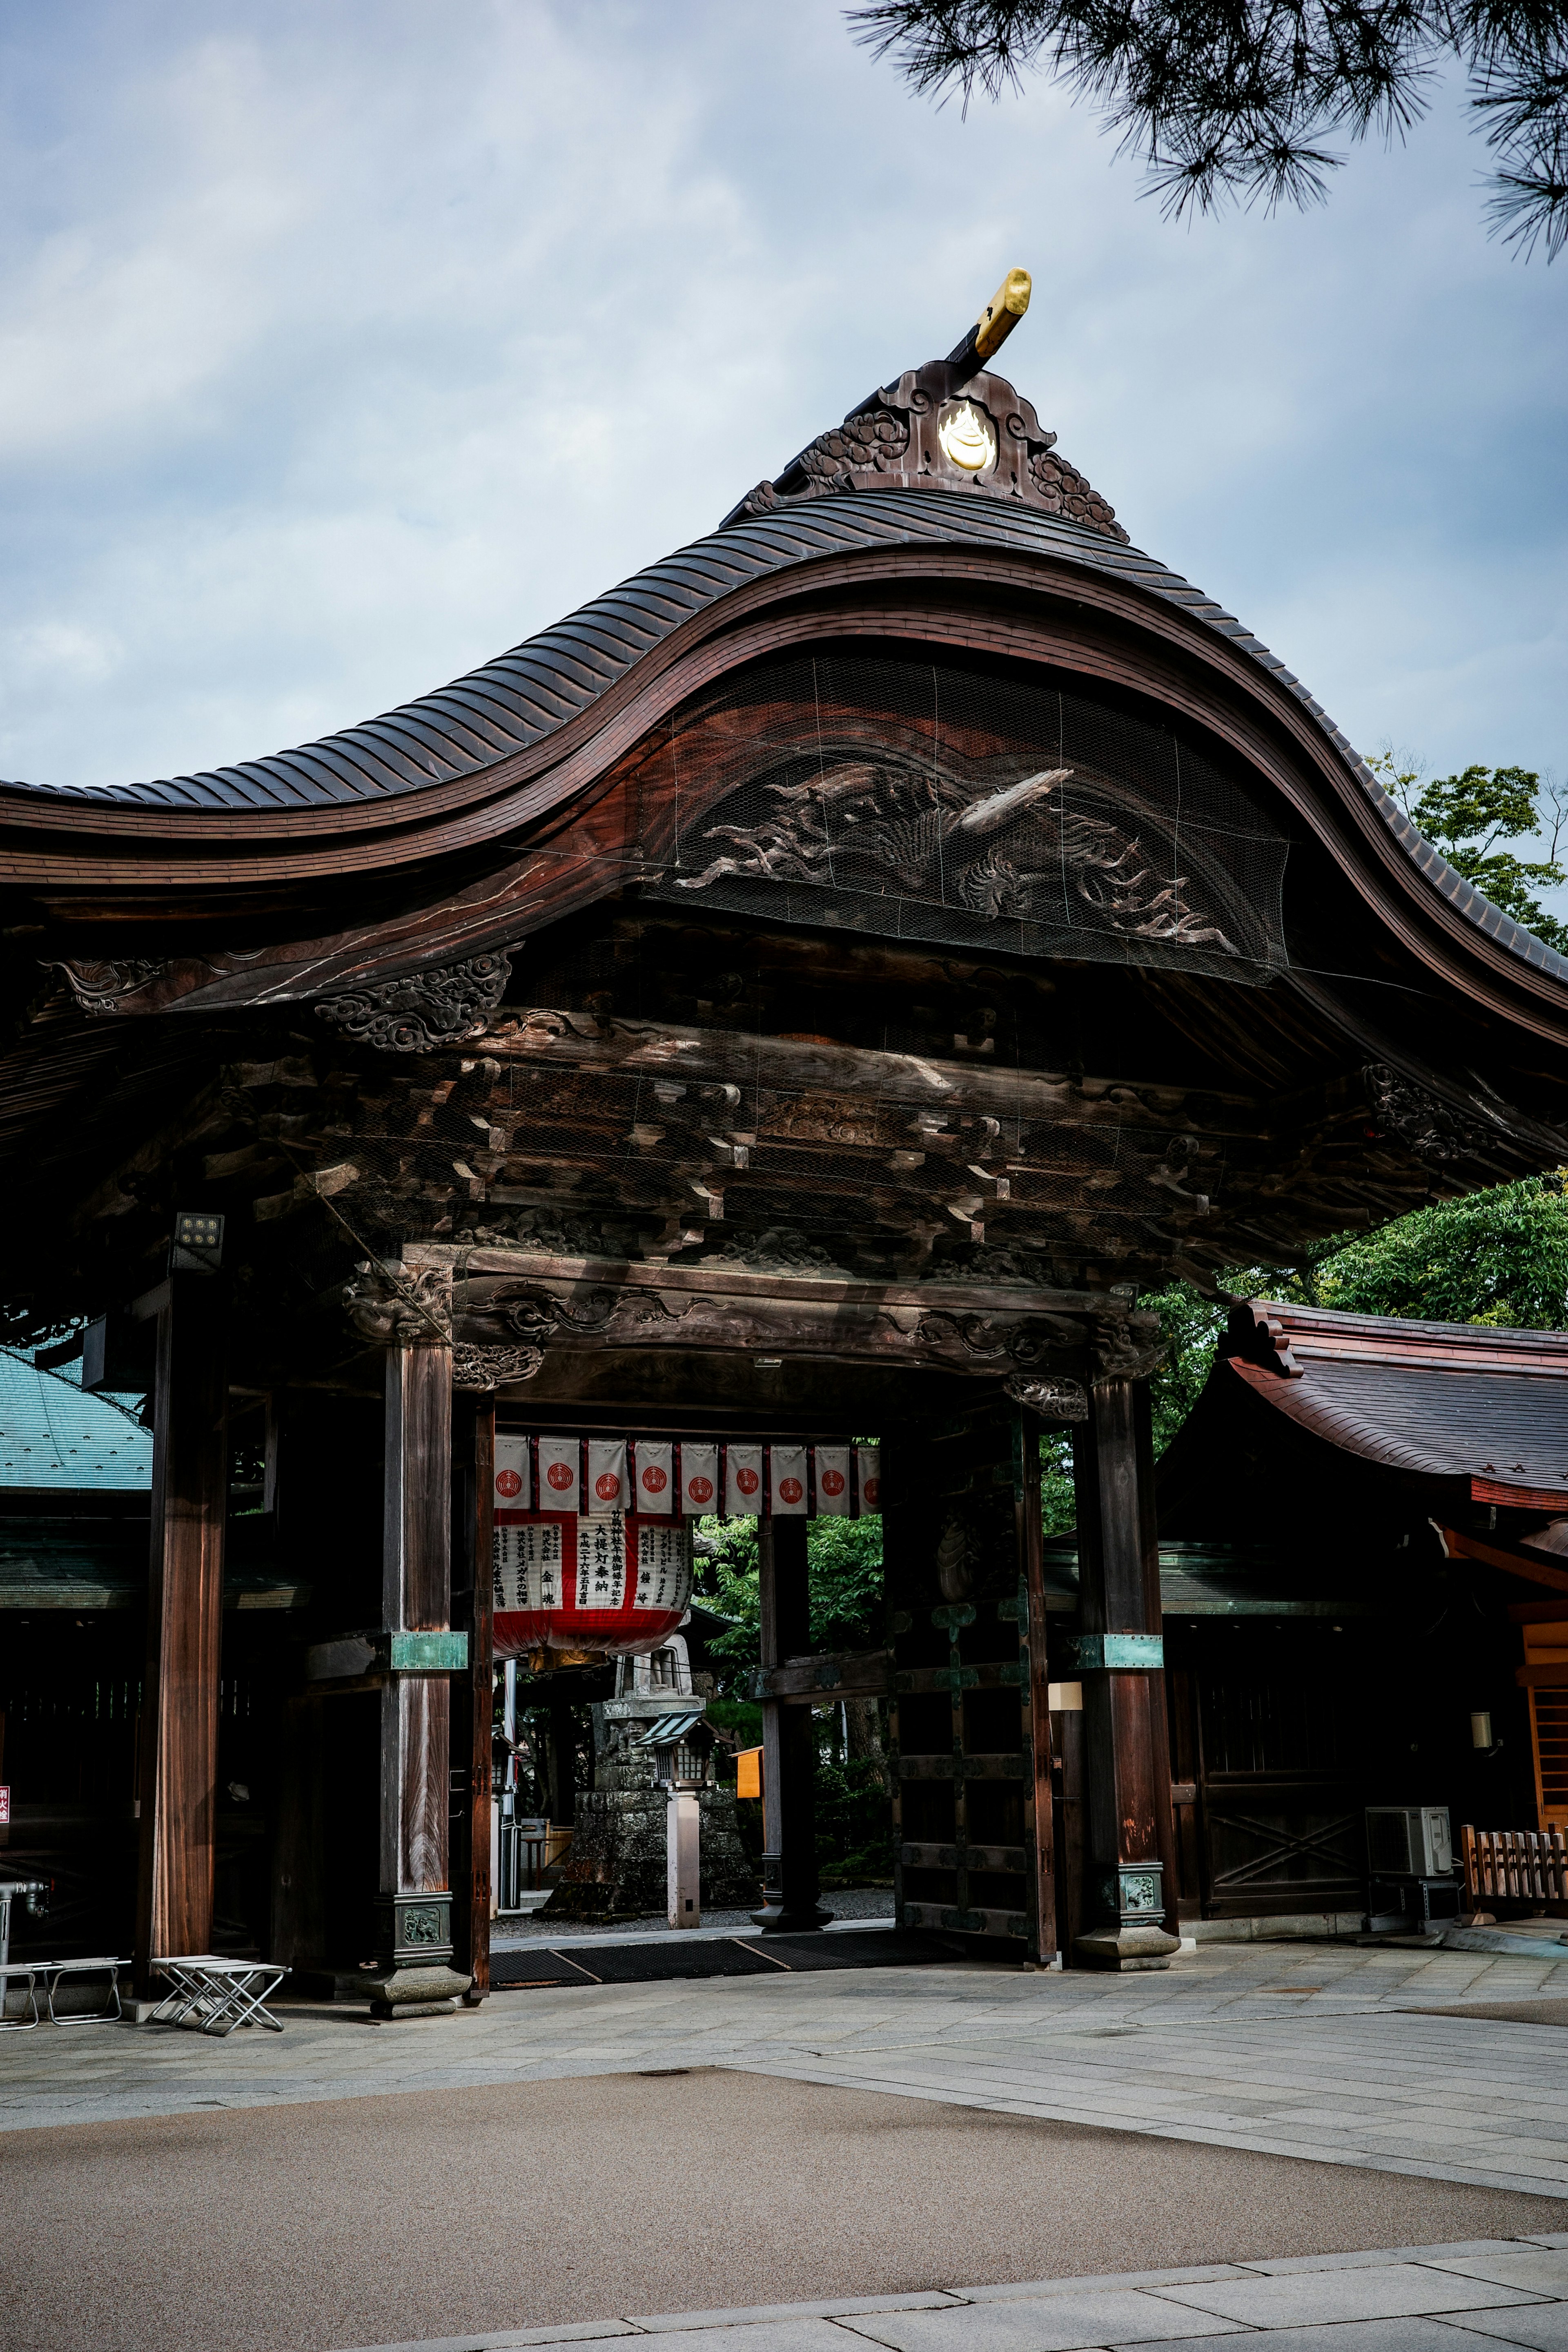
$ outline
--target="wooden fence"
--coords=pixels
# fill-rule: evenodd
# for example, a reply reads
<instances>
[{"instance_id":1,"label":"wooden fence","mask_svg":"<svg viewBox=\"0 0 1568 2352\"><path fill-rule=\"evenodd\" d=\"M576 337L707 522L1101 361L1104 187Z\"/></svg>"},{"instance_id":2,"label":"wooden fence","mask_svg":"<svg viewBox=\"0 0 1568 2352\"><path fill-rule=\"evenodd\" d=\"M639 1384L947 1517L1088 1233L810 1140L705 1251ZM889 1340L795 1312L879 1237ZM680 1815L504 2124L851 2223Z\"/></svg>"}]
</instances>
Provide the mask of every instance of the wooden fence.
<instances>
[{"instance_id":1,"label":"wooden fence","mask_svg":"<svg viewBox=\"0 0 1568 2352\"><path fill-rule=\"evenodd\" d=\"M1477 1909L1485 1899L1568 1901L1568 1848L1562 1831L1479 1831L1468 1825L1461 1828L1461 1852L1468 1910Z\"/></svg>"}]
</instances>

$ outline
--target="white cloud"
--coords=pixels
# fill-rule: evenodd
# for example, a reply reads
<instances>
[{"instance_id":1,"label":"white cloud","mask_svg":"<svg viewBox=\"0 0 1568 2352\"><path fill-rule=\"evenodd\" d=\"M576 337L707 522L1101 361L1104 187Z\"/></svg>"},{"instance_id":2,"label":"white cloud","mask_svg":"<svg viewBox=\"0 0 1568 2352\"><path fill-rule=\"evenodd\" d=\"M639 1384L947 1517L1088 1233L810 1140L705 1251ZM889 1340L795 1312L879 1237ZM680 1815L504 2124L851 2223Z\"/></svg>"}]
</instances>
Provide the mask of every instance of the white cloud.
<instances>
[{"instance_id":1,"label":"white cloud","mask_svg":"<svg viewBox=\"0 0 1568 2352\"><path fill-rule=\"evenodd\" d=\"M936 112L850 44L834 0L539 5L539 0L343 0L336 6L82 1L11 23L0 124L0 479L9 556L0 582L0 772L69 783L172 772L261 752L361 718L485 658L695 534L878 380L948 347L1006 266L1031 267L1037 293L1008 364L1138 540L1228 603L1303 677L1353 737L1415 741L1440 767L1477 757L1563 765L1564 329L1556 279L1511 262L1480 235L1473 148L1446 98L1404 154L1357 156L1323 213L1167 227L1084 112L1054 93Z\"/></svg>"}]
</instances>

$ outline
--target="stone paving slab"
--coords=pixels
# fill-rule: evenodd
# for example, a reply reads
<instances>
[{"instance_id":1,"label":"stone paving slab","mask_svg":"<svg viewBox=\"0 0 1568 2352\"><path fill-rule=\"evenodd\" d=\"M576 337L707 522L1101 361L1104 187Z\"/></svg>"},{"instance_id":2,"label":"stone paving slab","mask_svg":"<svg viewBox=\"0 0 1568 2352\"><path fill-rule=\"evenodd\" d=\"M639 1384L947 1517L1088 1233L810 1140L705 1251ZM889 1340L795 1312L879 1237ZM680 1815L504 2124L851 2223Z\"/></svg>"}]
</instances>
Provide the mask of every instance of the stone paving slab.
<instances>
[{"instance_id":1,"label":"stone paving slab","mask_svg":"<svg viewBox=\"0 0 1568 2352\"><path fill-rule=\"evenodd\" d=\"M1157 2343L1164 2352L1206 2349L1220 2336L1262 2336L1260 2352L1492 2352L1500 2341L1535 2352L1568 2352L1568 2232L1551 2239L1479 2241L1013 2285L612 2320L571 2327L486 2334L362 2348L360 2352L534 2352L613 2336L655 2333L664 2352L843 2352L872 2342L892 2352L1110 2352ZM1552 2301L1487 2274L1494 2268L1545 2280L1564 2292Z\"/></svg>"},{"instance_id":2,"label":"stone paving slab","mask_svg":"<svg viewBox=\"0 0 1568 2352\"><path fill-rule=\"evenodd\" d=\"M1159 2292L1168 2300L1261 2330L1387 2317L1406 2317L1501 2306L1537 2299L1520 2290L1412 2263L1389 2262L1379 2265L1321 2268L1193 2286L1169 2285Z\"/></svg>"},{"instance_id":3,"label":"stone paving slab","mask_svg":"<svg viewBox=\"0 0 1568 2352\"><path fill-rule=\"evenodd\" d=\"M1555 2297L1568 2297L1568 2249L1522 2248L1508 2252L1491 2251L1456 2256L1430 2256L1427 2259L1446 2272Z\"/></svg>"},{"instance_id":4,"label":"stone paving slab","mask_svg":"<svg viewBox=\"0 0 1568 2352\"><path fill-rule=\"evenodd\" d=\"M1074 2294L1065 2281L1048 2297L971 2303L957 2310L906 2313L880 2319L862 2317L847 2323L858 2334L895 2352L1085 2352L1086 2347L1151 2343L1175 2338L1241 2333L1239 2323L1213 2314L1196 2326L1197 2315L1154 2293L1129 2289Z\"/></svg>"},{"instance_id":5,"label":"stone paving slab","mask_svg":"<svg viewBox=\"0 0 1568 2352\"><path fill-rule=\"evenodd\" d=\"M1076 1972L1027 1975L970 1963L885 1971L500 1993L474 2011L382 2028L348 2006L283 2004L284 2035L238 2034L218 2042L168 2029L114 2027L74 2037L45 2031L0 2042L0 2128L16 2129L484 2084L712 2066L1071 2123L1544 2195L1568 2195L1568 2042L1558 2028L1488 2018L1498 1991L1568 1990L1568 1966L1463 1953L1252 1944L1204 1944L1167 1971L1119 1979ZM1307 1985L1324 1988L1303 2000L1275 1996Z\"/></svg>"}]
</instances>

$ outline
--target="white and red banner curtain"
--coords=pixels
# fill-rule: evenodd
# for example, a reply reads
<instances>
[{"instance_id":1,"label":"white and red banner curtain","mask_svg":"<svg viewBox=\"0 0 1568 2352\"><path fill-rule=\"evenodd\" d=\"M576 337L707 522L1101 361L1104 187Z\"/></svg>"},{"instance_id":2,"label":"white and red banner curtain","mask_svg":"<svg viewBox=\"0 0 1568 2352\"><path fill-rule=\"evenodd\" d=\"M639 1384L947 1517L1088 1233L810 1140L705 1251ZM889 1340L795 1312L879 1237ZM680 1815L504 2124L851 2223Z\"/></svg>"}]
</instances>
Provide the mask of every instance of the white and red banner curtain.
<instances>
[{"instance_id":1,"label":"white and red banner curtain","mask_svg":"<svg viewBox=\"0 0 1568 2352\"><path fill-rule=\"evenodd\" d=\"M508 1518L534 1513L601 1520L615 1518L689 1519L704 1517L857 1517L881 1512L879 1447L862 1445L602 1437L534 1436L498 1431L495 1446L494 1499L497 1511ZM594 1578L607 1589L625 1588L625 1563L619 1570L594 1538Z\"/></svg>"}]
</instances>

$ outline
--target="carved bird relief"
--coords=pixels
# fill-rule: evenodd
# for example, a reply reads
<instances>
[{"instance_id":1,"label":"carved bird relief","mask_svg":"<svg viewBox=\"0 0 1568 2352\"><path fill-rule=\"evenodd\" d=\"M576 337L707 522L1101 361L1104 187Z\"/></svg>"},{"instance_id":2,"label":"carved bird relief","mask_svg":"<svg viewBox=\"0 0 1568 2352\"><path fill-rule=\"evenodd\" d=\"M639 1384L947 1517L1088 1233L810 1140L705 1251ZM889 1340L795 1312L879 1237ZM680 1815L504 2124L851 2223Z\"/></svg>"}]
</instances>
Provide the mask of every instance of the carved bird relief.
<instances>
[{"instance_id":1,"label":"carved bird relief","mask_svg":"<svg viewBox=\"0 0 1568 2352\"><path fill-rule=\"evenodd\" d=\"M1107 819L1063 805L1059 789L1074 775L1071 768L1043 770L1001 789L977 791L931 765L855 759L832 766L802 783L768 785L765 809L748 823L721 823L706 828L704 838L731 845L696 876L679 878L676 887L696 892L731 875L925 898L992 919L1071 921L1063 893L1078 902L1079 917L1124 938L1240 952L1217 921L1186 902L1187 876L1160 877L1139 843Z\"/></svg>"}]
</instances>

